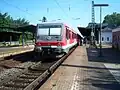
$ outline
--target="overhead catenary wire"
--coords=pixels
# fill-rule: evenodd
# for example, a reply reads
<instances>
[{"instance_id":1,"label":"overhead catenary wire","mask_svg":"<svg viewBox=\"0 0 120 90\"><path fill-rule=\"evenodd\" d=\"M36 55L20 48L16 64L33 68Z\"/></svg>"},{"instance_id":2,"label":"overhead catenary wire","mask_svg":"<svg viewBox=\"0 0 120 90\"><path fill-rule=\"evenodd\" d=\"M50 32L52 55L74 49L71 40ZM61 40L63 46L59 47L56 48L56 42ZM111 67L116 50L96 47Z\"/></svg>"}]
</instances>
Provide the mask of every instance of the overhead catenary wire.
<instances>
[{"instance_id":1,"label":"overhead catenary wire","mask_svg":"<svg viewBox=\"0 0 120 90\"><path fill-rule=\"evenodd\" d=\"M57 0L54 0L55 2L63 12L66 16L68 19L68 17L72 20L79 20L77 19L79 18L75 19L66 13L63 8L62 8ZM69 13L71 11L71 7L69 3L68 9Z\"/></svg>"},{"instance_id":2,"label":"overhead catenary wire","mask_svg":"<svg viewBox=\"0 0 120 90\"><path fill-rule=\"evenodd\" d=\"M56 0L54 0L55 2L63 12L66 16L67 18L70 17L71 18L64 10L60 5L58 1ZM69 9L70 11L70 6Z\"/></svg>"}]
</instances>

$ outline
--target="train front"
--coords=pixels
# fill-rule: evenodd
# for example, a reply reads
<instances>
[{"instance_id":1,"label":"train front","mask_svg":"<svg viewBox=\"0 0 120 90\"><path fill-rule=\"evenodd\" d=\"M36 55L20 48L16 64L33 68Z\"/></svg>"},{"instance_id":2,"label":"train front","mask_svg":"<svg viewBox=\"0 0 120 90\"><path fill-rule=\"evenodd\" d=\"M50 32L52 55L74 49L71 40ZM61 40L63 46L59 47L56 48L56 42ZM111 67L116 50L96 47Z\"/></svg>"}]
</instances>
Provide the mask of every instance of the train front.
<instances>
[{"instance_id":1,"label":"train front","mask_svg":"<svg viewBox=\"0 0 120 90\"><path fill-rule=\"evenodd\" d=\"M62 33L63 25L59 23L41 23L43 24L38 24L37 27L36 40L35 47L35 51L38 55L48 57L62 57L59 55L62 55Z\"/></svg>"}]
</instances>

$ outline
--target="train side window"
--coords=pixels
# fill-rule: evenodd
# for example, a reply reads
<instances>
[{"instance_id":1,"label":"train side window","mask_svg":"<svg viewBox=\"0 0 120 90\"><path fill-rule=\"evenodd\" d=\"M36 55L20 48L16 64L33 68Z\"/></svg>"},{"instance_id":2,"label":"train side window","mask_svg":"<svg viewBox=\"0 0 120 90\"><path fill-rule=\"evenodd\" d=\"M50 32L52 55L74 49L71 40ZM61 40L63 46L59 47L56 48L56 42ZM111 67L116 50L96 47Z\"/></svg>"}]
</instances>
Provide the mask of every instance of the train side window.
<instances>
[{"instance_id":1,"label":"train side window","mask_svg":"<svg viewBox=\"0 0 120 90\"><path fill-rule=\"evenodd\" d=\"M75 32L74 34L74 40L75 38Z\"/></svg>"},{"instance_id":2,"label":"train side window","mask_svg":"<svg viewBox=\"0 0 120 90\"><path fill-rule=\"evenodd\" d=\"M69 31L70 30L66 29L66 39L69 39Z\"/></svg>"},{"instance_id":3,"label":"train side window","mask_svg":"<svg viewBox=\"0 0 120 90\"><path fill-rule=\"evenodd\" d=\"M74 40L76 38L76 34L74 32Z\"/></svg>"},{"instance_id":4,"label":"train side window","mask_svg":"<svg viewBox=\"0 0 120 90\"><path fill-rule=\"evenodd\" d=\"M69 39L73 38L72 37L72 33L69 29Z\"/></svg>"},{"instance_id":5,"label":"train side window","mask_svg":"<svg viewBox=\"0 0 120 90\"><path fill-rule=\"evenodd\" d=\"M74 33L72 31L72 39L74 39Z\"/></svg>"},{"instance_id":6,"label":"train side window","mask_svg":"<svg viewBox=\"0 0 120 90\"><path fill-rule=\"evenodd\" d=\"M71 37L71 31L69 29L69 40Z\"/></svg>"},{"instance_id":7,"label":"train side window","mask_svg":"<svg viewBox=\"0 0 120 90\"><path fill-rule=\"evenodd\" d=\"M73 39L75 39L75 33L73 33Z\"/></svg>"}]
</instances>

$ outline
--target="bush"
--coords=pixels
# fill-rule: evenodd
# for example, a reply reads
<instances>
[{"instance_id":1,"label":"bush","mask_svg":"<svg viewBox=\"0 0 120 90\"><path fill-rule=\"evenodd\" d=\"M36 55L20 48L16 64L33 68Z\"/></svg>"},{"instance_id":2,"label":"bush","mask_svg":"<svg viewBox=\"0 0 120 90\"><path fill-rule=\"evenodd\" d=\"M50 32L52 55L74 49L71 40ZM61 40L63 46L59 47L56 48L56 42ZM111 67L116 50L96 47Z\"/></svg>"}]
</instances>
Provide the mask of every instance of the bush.
<instances>
[{"instance_id":1,"label":"bush","mask_svg":"<svg viewBox=\"0 0 120 90\"><path fill-rule=\"evenodd\" d=\"M22 35L20 35L19 42L19 44L22 44ZM27 38L25 34L24 36L24 41L26 45Z\"/></svg>"}]
</instances>

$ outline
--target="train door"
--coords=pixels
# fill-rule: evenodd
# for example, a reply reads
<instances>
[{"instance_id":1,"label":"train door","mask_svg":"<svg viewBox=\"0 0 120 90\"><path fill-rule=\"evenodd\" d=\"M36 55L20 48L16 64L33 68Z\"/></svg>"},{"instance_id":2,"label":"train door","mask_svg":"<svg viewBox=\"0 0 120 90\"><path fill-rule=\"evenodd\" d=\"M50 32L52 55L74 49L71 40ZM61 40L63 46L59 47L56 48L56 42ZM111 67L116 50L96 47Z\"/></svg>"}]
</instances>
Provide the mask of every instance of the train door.
<instances>
[{"instance_id":1,"label":"train door","mask_svg":"<svg viewBox=\"0 0 120 90\"><path fill-rule=\"evenodd\" d=\"M66 28L66 41L67 43L65 44L69 45L70 41L70 32L68 28Z\"/></svg>"}]
</instances>

